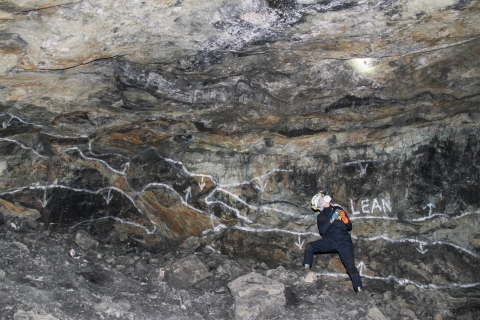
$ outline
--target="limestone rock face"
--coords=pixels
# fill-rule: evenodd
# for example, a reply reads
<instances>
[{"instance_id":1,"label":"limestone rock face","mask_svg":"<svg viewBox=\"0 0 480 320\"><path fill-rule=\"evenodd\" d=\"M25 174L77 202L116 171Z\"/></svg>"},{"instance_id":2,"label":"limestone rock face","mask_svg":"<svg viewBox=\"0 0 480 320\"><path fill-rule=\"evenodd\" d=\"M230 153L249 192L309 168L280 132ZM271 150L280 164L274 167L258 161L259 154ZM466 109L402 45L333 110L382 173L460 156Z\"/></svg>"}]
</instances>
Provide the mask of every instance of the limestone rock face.
<instances>
[{"instance_id":1,"label":"limestone rock face","mask_svg":"<svg viewBox=\"0 0 480 320\"><path fill-rule=\"evenodd\" d=\"M3 1L0 5L0 190L2 222L32 228L14 219L38 219L48 230L86 230L100 239L129 239L153 249L197 237L201 246L236 257L252 258L271 267L299 268L305 243L319 238L315 213L310 210L310 198L321 189L329 194L352 218L356 262L363 276L426 288L476 287L480 277L474 268L480 258L479 206L480 202L480 151L479 130L480 77L479 0L408 1L400 0L364 1L341 0L157 1L105 0L51 1ZM336 255L320 256L314 264L325 274L344 275L343 265Z\"/></svg>"}]
</instances>

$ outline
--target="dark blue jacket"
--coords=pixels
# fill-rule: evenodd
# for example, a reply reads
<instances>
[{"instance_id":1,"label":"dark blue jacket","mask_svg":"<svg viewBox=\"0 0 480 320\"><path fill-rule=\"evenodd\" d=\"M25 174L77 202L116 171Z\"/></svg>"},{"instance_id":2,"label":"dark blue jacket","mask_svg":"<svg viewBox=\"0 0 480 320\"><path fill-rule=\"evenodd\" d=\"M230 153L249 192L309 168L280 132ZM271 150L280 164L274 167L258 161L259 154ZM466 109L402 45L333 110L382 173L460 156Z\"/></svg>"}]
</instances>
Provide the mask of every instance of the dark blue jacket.
<instances>
[{"instance_id":1,"label":"dark blue jacket","mask_svg":"<svg viewBox=\"0 0 480 320\"><path fill-rule=\"evenodd\" d=\"M331 223L330 221L333 215L336 210L343 210L340 206L332 206L324 208L320 212L317 217L317 225L319 232L323 238L328 238L333 237L341 239L351 238L348 231L352 230L352 224L349 218L348 224L344 224L342 220L335 220ZM345 214L348 218L346 212Z\"/></svg>"}]
</instances>

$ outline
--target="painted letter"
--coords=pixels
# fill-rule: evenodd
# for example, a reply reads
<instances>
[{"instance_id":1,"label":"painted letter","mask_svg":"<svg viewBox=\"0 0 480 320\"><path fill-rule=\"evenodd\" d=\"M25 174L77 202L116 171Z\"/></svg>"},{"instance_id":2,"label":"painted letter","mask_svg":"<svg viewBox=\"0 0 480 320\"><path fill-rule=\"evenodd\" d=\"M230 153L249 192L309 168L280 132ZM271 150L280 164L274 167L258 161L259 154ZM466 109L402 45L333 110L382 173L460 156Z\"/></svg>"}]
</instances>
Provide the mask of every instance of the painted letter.
<instances>
[{"instance_id":1,"label":"painted letter","mask_svg":"<svg viewBox=\"0 0 480 320\"><path fill-rule=\"evenodd\" d=\"M382 212L382 209L380 205L379 204L378 200L375 198L374 198L371 210L372 214L377 207L379 211Z\"/></svg>"},{"instance_id":2,"label":"painted letter","mask_svg":"<svg viewBox=\"0 0 480 320\"><path fill-rule=\"evenodd\" d=\"M357 215L360 214L360 211L355 211L354 207L354 203L352 199L350 199L351 209L351 211L353 215Z\"/></svg>"},{"instance_id":3,"label":"painted letter","mask_svg":"<svg viewBox=\"0 0 480 320\"><path fill-rule=\"evenodd\" d=\"M382 199L383 209L384 212L386 212L386 208L388 208L390 212L392 211L392 207L390 201L390 199Z\"/></svg>"},{"instance_id":4,"label":"painted letter","mask_svg":"<svg viewBox=\"0 0 480 320\"><path fill-rule=\"evenodd\" d=\"M365 213L369 213L371 212L366 210L366 209L369 205L370 200L368 199L363 200L361 201L362 207L362 212Z\"/></svg>"}]
</instances>

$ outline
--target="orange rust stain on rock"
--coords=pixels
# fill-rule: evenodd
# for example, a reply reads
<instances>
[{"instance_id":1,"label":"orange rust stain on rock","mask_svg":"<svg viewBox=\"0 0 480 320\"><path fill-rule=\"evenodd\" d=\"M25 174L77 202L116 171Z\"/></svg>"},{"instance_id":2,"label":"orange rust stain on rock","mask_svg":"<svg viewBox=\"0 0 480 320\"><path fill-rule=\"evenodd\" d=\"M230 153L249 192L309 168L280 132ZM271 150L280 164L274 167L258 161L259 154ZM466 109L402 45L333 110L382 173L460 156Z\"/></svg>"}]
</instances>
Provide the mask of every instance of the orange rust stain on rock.
<instances>
[{"instance_id":1,"label":"orange rust stain on rock","mask_svg":"<svg viewBox=\"0 0 480 320\"><path fill-rule=\"evenodd\" d=\"M117 183L115 183L118 188L122 190L128 190L130 188L128 184L128 183L124 177L122 177L115 182Z\"/></svg>"},{"instance_id":2,"label":"orange rust stain on rock","mask_svg":"<svg viewBox=\"0 0 480 320\"><path fill-rule=\"evenodd\" d=\"M0 53L4 54L5 55L19 55L23 53L23 48L18 46L13 46L11 47L7 47L0 49Z\"/></svg>"},{"instance_id":3,"label":"orange rust stain on rock","mask_svg":"<svg viewBox=\"0 0 480 320\"><path fill-rule=\"evenodd\" d=\"M112 133L112 134L109 138L109 142L118 141L120 141L127 142L135 144L142 144L143 142L141 138L139 137L141 133L137 131L130 131L132 132L124 133Z\"/></svg>"},{"instance_id":4,"label":"orange rust stain on rock","mask_svg":"<svg viewBox=\"0 0 480 320\"><path fill-rule=\"evenodd\" d=\"M148 143L154 145L161 143L166 139L171 137L173 135L169 134L165 134L159 133L153 134L150 132L149 132L145 134L145 139L146 143Z\"/></svg>"},{"instance_id":5,"label":"orange rust stain on rock","mask_svg":"<svg viewBox=\"0 0 480 320\"><path fill-rule=\"evenodd\" d=\"M306 139L302 138L299 138L295 139L295 145L300 148L306 148L312 145L312 140L307 138Z\"/></svg>"},{"instance_id":6,"label":"orange rust stain on rock","mask_svg":"<svg viewBox=\"0 0 480 320\"><path fill-rule=\"evenodd\" d=\"M40 214L37 210L33 209L29 209L19 205L17 205L2 199L0 199L0 213L5 216L19 217L22 218L36 219L40 218Z\"/></svg>"},{"instance_id":7,"label":"orange rust stain on rock","mask_svg":"<svg viewBox=\"0 0 480 320\"><path fill-rule=\"evenodd\" d=\"M185 206L179 201L170 207L168 208L160 204L153 192L145 192L141 197L149 210L147 214L151 220L156 222L159 225L164 225L173 233L176 238L193 236L200 237L203 231L212 228L212 225L209 217L203 215ZM215 225L219 224L215 221Z\"/></svg>"},{"instance_id":8,"label":"orange rust stain on rock","mask_svg":"<svg viewBox=\"0 0 480 320\"><path fill-rule=\"evenodd\" d=\"M275 115L266 115L268 116L264 116L261 120L260 118L258 122L260 125L269 125L274 124L278 122L279 122L280 119L281 118Z\"/></svg>"}]
</instances>

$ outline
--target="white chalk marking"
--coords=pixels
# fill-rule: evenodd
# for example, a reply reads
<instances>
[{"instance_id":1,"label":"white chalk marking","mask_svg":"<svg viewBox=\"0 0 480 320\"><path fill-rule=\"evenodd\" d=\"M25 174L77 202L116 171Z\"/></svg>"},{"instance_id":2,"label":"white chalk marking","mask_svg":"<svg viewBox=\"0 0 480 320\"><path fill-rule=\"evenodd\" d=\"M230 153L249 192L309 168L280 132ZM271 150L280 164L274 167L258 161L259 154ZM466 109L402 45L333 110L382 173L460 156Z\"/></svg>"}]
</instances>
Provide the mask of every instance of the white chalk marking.
<instances>
[{"instance_id":1,"label":"white chalk marking","mask_svg":"<svg viewBox=\"0 0 480 320\"><path fill-rule=\"evenodd\" d=\"M188 200L191 196L191 186L190 186L184 191L185 193L185 202L189 203L188 202Z\"/></svg>"},{"instance_id":2,"label":"white chalk marking","mask_svg":"<svg viewBox=\"0 0 480 320\"><path fill-rule=\"evenodd\" d=\"M421 284L411 280L403 278L398 278L392 275L390 275L387 277L374 276L362 275L362 277L369 279L375 280L388 281L392 280L396 282L400 285L405 286L410 284L422 289L427 289L442 290L456 288L469 288L479 286L480 282L474 283L461 284L457 283L452 283L448 285L425 284ZM347 274L339 273L331 273L325 272L323 273L316 273L316 277L323 276L328 276L338 278L347 278L348 276Z\"/></svg>"},{"instance_id":3,"label":"white chalk marking","mask_svg":"<svg viewBox=\"0 0 480 320\"><path fill-rule=\"evenodd\" d=\"M160 187L165 188L169 190L175 194L180 200L182 204L195 211L200 213L205 214L203 211L196 208L187 203L178 192L169 185L162 183L149 183L144 187L140 193L143 193L148 189L152 187Z\"/></svg>"},{"instance_id":4,"label":"white chalk marking","mask_svg":"<svg viewBox=\"0 0 480 320\"><path fill-rule=\"evenodd\" d=\"M364 213L369 213L371 212L365 209L369 206L370 199L369 201L369 199L365 199L361 201L361 206L363 214Z\"/></svg>"},{"instance_id":5,"label":"white chalk marking","mask_svg":"<svg viewBox=\"0 0 480 320\"><path fill-rule=\"evenodd\" d=\"M422 241L415 239L408 238L398 239L392 239L384 235L366 238L360 238L352 234L352 238L359 240L366 241L371 241L382 240L387 241L393 243L405 243L407 242L412 243L416 243L422 246L423 251L423 246L444 245L450 246L455 248L468 254L480 260L480 255L473 252L467 249L453 243L442 241L431 241L433 242Z\"/></svg>"},{"instance_id":6,"label":"white chalk marking","mask_svg":"<svg viewBox=\"0 0 480 320\"><path fill-rule=\"evenodd\" d=\"M82 159L89 161L91 161L98 162L102 164L106 167L111 171L120 175L125 176L125 172L119 171L110 166L108 163L100 159L93 158L85 156L81 150L77 147L72 147L67 149L63 152L61 153L66 153L69 151L77 151Z\"/></svg>"},{"instance_id":7,"label":"white chalk marking","mask_svg":"<svg viewBox=\"0 0 480 320\"><path fill-rule=\"evenodd\" d=\"M181 168L183 172L192 177L203 177L211 179L213 181L215 181L213 177L210 175L201 174L193 173L189 172L181 161L177 161L167 158L161 156L157 153L155 148L151 148L156 151L157 156L158 156L166 161L175 165L179 165Z\"/></svg>"},{"instance_id":8,"label":"white chalk marking","mask_svg":"<svg viewBox=\"0 0 480 320\"><path fill-rule=\"evenodd\" d=\"M130 166L130 162L127 162L120 167L123 169L122 172L124 174L126 174L126 172L129 168Z\"/></svg>"},{"instance_id":9,"label":"white chalk marking","mask_svg":"<svg viewBox=\"0 0 480 320\"><path fill-rule=\"evenodd\" d=\"M6 115L10 117L10 118L7 122L3 122L2 124L3 128L6 128L10 126L12 120L15 119L22 123L29 125L31 125L37 127L41 127L43 126L32 123L27 122L18 117L8 113L2 113L0 116L2 116Z\"/></svg>"},{"instance_id":10,"label":"white chalk marking","mask_svg":"<svg viewBox=\"0 0 480 320\"><path fill-rule=\"evenodd\" d=\"M301 236L306 236L304 237L311 235L319 237L320 236L318 233L308 232L297 232L283 229L273 228L258 228L245 227L237 226L233 226L229 228L231 228L248 232L259 233L268 233L273 232L284 233Z\"/></svg>"},{"instance_id":11,"label":"white chalk marking","mask_svg":"<svg viewBox=\"0 0 480 320\"><path fill-rule=\"evenodd\" d=\"M424 209L429 208L429 216L433 215L432 214L432 209L435 208L435 204L431 203L429 203L424 207L422 208Z\"/></svg>"},{"instance_id":12,"label":"white chalk marking","mask_svg":"<svg viewBox=\"0 0 480 320\"><path fill-rule=\"evenodd\" d=\"M382 208L381 208L377 199L375 198L374 197L372 206L371 210L373 215L375 209L380 210L378 211L382 212Z\"/></svg>"},{"instance_id":13,"label":"white chalk marking","mask_svg":"<svg viewBox=\"0 0 480 320\"><path fill-rule=\"evenodd\" d=\"M295 244L299 249L300 250L302 249L303 245L305 242L305 240L302 240L300 243L301 238L299 234L298 236L298 242L294 242Z\"/></svg>"},{"instance_id":14,"label":"white chalk marking","mask_svg":"<svg viewBox=\"0 0 480 320\"><path fill-rule=\"evenodd\" d=\"M202 233L203 236L207 236L205 235L212 233L217 233L224 229L225 229L229 228L227 226L223 224L220 224L215 227L211 229L204 230Z\"/></svg>"},{"instance_id":15,"label":"white chalk marking","mask_svg":"<svg viewBox=\"0 0 480 320\"><path fill-rule=\"evenodd\" d=\"M354 203L352 199L350 199L350 201L351 211L353 215L358 215L362 212L358 211L355 211L354 207Z\"/></svg>"},{"instance_id":16,"label":"white chalk marking","mask_svg":"<svg viewBox=\"0 0 480 320\"><path fill-rule=\"evenodd\" d=\"M280 169L275 169L273 170L268 172L260 176L254 178L249 181L246 181L233 184L219 185L219 187L223 188L236 187L247 184L250 184L256 180L259 180L260 185L261 185L260 180L264 178L277 172L291 172L294 170Z\"/></svg>"},{"instance_id":17,"label":"white chalk marking","mask_svg":"<svg viewBox=\"0 0 480 320\"><path fill-rule=\"evenodd\" d=\"M364 175L367 173L367 169L370 162L371 163L375 162L375 160L367 159L369 160L359 160L345 163L344 166L348 166L353 164L357 164L359 166L360 174L360 175Z\"/></svg>"},{"instance_id":18,"label":"white chalk marking","mask_svg":"<svg viewBox=\"0 0 480 320\"><path fill-rule=\"evenodd\" d=\"M44 208L48 205L49 201L53 198L51 197L47 199L47 188L44 188L44 191L43 200L38 200L40 203L43 209Z\"/></svg>"},{"instance_id":19,"label":"white chalk marking","mask_svg":"<svg viewBox=\"0 0 480 320\"><path fill-rule=\"evenodd\" d=\"M395 221L399 220L398 218L385 216L362 216L358 217L351 217L350 220L369 220L371 219L388 220L386 221L390 220ZM408 221L407 219L406 221Z\"/></svg>"},{"instance_id":20,"label":"white chalk marking","mask_svg":"<svg viewBox=\"0 0 480 320\"><path fill-rule=\"evenodd\" d=\"M154 233L156 229L156 225L154 225L154 227L152 231L149 230L145 227L141 225L131 221L126 220L113 216L103 216L105 217L100 217L98 218L85 220L78 223L70 227L70 229L73 229L79 225L90 222L94 222L96 221L108 219L112 219L119 222L123 224L133 225L134 226L142 229L148 234L152 234Z\"/></svg>"},{"instance_id":21,"label":"white chalk marking","mask_svg":"<svg viewBox=\"0 0 480 320\"><path fill-rule=\"evenodd\" d=\"M219 254L221 254L221 253L220 251L215 249L211 246L210 245L206 245L205 248Z\"/></svg>"},{"instance_id":22,"label":"white chalk marking","mask_svg":"<svg viewBox=\"0 0 480 320\"><path fill-rule=\"evenodd\" d=\"M423 245L422 243L419 244L419 248L415 249L422 254L425 254L428 250L429 249L425 249L424 250Z\"/></svg>"},{"instance_id":23,"label":"white chalk marking","mask_svg":"<svg viewBox=\"0 0 480 320\"><path fill-rule=\"evenodd\" d=\"M107 197L101 196L106 200L107 206L112 199L113 199L113 195L111 193L111 189L112 191L111 187L108 192Z\"/></svg>"},{"instance_id":24,"label":"white chalk marking","mask_svg":"<svg viewBox=\"0 0 480 320\"><path fill-rule=\"evenodd\" d=\"M88 151L94 156L100 157L103 156L114 156L122 158L128 161L129 161L129 158L123 155L115 153L97 154L95 154L92 150L92 142L87 136L83 136L83 138L87 138L89 139L88 146Z\"/></svg>"},{"instance_id":25,"label":"white chalk marking","mask_svg":"<svg viewBox=\"0 0 480 320\"><path fill-rule=\"evenodd\" d=\"M49 157L41 155L37 151L30 147L28 147L17 141L13 139L5 138L0 138L0 141L4 141L13 143L17 144L21 148L25 150L33 152L37 157L44 159L49 159Z\"/></svg>"},{"instance_id":26,"label":"white chalk marking","mask_svg":"<svg viewBox=\"0 0 480 320\"><path fill-rule=\"evenodd\" d=\"M359 269L359 274L362 275L363 275L363 271L367 269L366 266L362 260L357 266L357 269Z\"/></svg>"},{"instance_id":27,"label":"white chalk marking","mask_svg":"<svg viewBox=\"0 0 480 320\"><path fill-rule=\"evenodd\" d=\"M252 223L254 222L247 217L242 215L241 215L239 210L230 206L225 203L221 201L206 201L206 204L210 206L213 205L217 204L223 206L229 210L234 212L236 217L248 223Z\"/></svg>"},{"instance_id":28,"label":"white chalk marking","mask_svg":"<svg viewBox=\"0 0 480 320\"><path fill-rule=\"evenodd\" d=\"M55 188L59 189L63 189L82 193L86 193L94 195L100 194L103 190L114 190L119 192L128 198L140 214L144 214L137 206L134 200L124 191L118 188L112 186L108 187L102 188L96 191L93 191L88 189L84 189L74 188L62 185L52 184L53 185L37 186L30 186L24 187L14 190L0 193L0 196L7 195L11 195L28 190L38 190L55 189Z\"/></svg>"}]
</instances>

